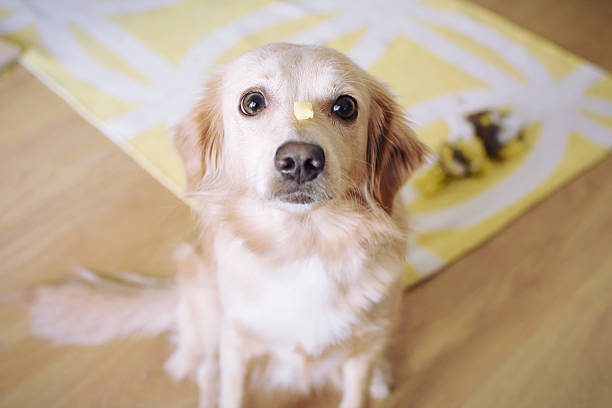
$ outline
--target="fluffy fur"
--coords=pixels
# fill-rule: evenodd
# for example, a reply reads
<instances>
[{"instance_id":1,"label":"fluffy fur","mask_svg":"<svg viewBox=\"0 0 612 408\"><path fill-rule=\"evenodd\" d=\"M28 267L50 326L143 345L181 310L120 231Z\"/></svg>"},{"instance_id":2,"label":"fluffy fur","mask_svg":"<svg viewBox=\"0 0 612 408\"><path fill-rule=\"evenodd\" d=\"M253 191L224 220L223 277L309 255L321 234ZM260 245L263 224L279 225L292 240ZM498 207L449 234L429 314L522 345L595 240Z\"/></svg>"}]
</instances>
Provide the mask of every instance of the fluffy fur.
<instances>
[{"instance_id":1,"label":"fluffy fur","mask_svg":"<svg viewBox=\"0 0 612 408\"><path fill-rule=\"evenodd\" d=\"M200 218L202 232L196 245L182 247L177 253L176 319L164 326L173 330L177 349L165 366L175 379L194 374L201 389L200 407L240 408L253 400L255 388L273 398L302 396L321 388L335 387L342 393L341 408L365 407L371 395L381 398L389 392L388 364L381 357L397 322L402 288L401 279L406 250L406 224L397 193L412 171L422 163L425 149L410 130L399 107L383 85L338 52L323 47L272 44L250 52L216 72L207 82L200 101L176 130L174 140L184 164L189 195L200 197L206 206ZM283 143L294 141L319 145L325 153L325 170L303 190L312 199L306 204L284 200L279 192L287 187L274 166L274 153ZM251 118L239 112L241 97L249 90L260 90L266 97L266 108ZM344 121L332 114L332 107L339 95L349 95L357 101L358 113L354 120ZM298 121L293 114L293 104L301 100L313 103L314 118Z\"/></svg>"},{"instance_id":2,"label":"fluffy fur","mask_svg":"<svg viewBox=\"0 0 612 408\"><path fill-rule=\"evenodd\" d=\"M199 334L191 332L184 347L179 334L176 364L180 373L203 366L210 377L198 372L199 379L206 389L216 389L216 370L220 369L220 407L240 407L256 382L257 388L305 393L332 383L343 391L342 408L366 406L373 369L377 377L373 389L381 396L386 393L379 359L396 322L401 291L400 277L406 249L404 212L393 207L397 192L413 170L422 163L424 150L405 123L399 107L383 86L341 54L323 47L276 44L254 50L216 73L206 87L202 99L175 134L175 142L185 164L189 190L205 199L200 248L188 254L183 249L184 279L194 279L194 284L183 285L181 322L193 329L221 334L207 352L194 356L183 352ZM276 177L273 160L275 150L287 141L301 141L320 145L325 152L326 166L314 189L315 204L280 203L274 196ZM241 95L252 89L264 91L268 106L256 117L246 117L237 110ZM358 118L346 123L330 114L335 99L348 93L358 102ZM295 101L310 101L314 107L314 118L298 122L291 112ZM201 306L202 281L206 284L209 304Z\"/></svg>"}]
</instances>

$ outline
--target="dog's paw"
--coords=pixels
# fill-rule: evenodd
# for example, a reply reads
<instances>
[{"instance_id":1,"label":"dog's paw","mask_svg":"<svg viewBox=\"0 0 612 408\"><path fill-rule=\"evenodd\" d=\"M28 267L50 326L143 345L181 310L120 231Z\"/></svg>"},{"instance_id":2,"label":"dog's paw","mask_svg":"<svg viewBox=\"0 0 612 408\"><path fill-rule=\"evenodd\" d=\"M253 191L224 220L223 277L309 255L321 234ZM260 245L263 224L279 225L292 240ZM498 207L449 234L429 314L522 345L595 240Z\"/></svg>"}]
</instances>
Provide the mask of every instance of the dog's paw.
<instances>
[{"instance_id":1,"label":"dog's paw","mask_svg":"<svg viewBox=\"0 0 612 408\"><path fill-rule=\"evenodd\" d=\"M219 369L217 361L210 359L204 361L198 366L197 373L197 382L199 389L199 403L198 408L217 408L219 396L218 394L219 386Z\"/></svg>"},{"instance_id":2,"label":"dog's paw","mask_svg":"<svg viewBox=\"0 0 612 408\"><path fill-rule=\"evenodd\" d=\"M180 351L175 351L167 361L164 365L164 369L169 376L175 381L179 381L183 379L191 370L192 372L193 364L192 359L184 353L178 352Z\"/></svg>"},{"instance_id":3,"label":"dog's paw","mask_svg":"<svg viewBox=\"0 0 612 408\"><path fill-rule=\"evenodd\" d=\"M391 392L390 388L387 384L374 382L370 385L369 391L371 397L375 399L383 399L387 398L390 394Z\"/></svg>"},{"instance_id":4,"label":"dog's paw","mask_svg":"<svg viewBox=\"0 0 612 408\"><path fill-rule=\"evenodd\" d=\"M392 388L392 377L390 364L385 360L379 360L375 366L372 375L369 391L372 398L377 399L385 399L390 395Z\"/></svg>"}]
</instances>

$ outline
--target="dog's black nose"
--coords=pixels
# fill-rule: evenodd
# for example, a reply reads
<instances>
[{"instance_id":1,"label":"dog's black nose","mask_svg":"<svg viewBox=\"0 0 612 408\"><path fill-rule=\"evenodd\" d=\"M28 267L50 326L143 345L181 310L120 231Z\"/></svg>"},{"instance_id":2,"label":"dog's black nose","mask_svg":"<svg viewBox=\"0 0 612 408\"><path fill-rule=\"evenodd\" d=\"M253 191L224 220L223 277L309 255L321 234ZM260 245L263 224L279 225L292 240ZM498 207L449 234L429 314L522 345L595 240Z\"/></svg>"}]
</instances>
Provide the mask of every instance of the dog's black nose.
<instances>
[{"instance_id":1,"label":"dog's black nose","mask_svg":"<svg viewBox=\"0 0 612 408\"><path fill-rule=\"evenodd\" d=\"M275 166L279 173L285 178L294 181L298 184L301 184L313 180L323 171L325 164L325 155L323 149L318 145L300 142L287 142L278 148L275 155Z\"/></svg>"}]
</instances>

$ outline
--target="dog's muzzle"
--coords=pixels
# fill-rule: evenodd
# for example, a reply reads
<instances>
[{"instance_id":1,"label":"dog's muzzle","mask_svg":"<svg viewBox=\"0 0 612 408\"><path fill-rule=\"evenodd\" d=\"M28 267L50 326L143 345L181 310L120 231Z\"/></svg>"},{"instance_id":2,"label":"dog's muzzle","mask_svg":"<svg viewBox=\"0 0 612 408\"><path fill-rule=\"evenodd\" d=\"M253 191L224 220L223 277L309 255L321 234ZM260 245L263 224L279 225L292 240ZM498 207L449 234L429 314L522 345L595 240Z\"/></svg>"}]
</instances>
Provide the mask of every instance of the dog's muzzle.
<instances>
[{"instance_id":1,"label":"dog's muzzle","mask_svg":"<svg viewBox=\"0 0 612 408\"><path fill-rule=\"evenodd\" d=\"M323 150L320 146L308 143L291 141L282 145L277 149L274 160L276 170L282 178L285 185L284 192L277 198L287 202L304 204L316 201L316 197L313 194L311 182L317 178L322 172L325 166L325 155Z\"/></svg>"}]
</instances>

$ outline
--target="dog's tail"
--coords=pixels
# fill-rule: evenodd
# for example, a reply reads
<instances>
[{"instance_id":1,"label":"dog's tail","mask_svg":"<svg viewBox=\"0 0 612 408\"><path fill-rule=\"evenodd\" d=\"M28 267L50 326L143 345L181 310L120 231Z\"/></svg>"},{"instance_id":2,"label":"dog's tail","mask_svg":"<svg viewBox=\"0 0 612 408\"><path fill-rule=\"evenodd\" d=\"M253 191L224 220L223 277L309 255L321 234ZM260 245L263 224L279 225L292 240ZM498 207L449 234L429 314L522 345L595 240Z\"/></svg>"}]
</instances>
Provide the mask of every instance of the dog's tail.
<instances>
[{"instance_id":1,"label":"dog's tail","mask_svg":"<svg viewBox=\"0 0 612 408\"><path fill-rule=\"evenodd\" d=\"M78 279L52 285L38 286L22 291L18 297L25 306L30 316L32 333L57 344L92 345L101 344L116 338L131 336L154 336L162 332L173 329L175 325L178 296L175 285L168 280L160 280L140 277L136 275L124 274L111 278L97 274L85 269L77 268Z\"/></svg>"}]
</instances>

